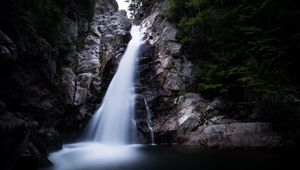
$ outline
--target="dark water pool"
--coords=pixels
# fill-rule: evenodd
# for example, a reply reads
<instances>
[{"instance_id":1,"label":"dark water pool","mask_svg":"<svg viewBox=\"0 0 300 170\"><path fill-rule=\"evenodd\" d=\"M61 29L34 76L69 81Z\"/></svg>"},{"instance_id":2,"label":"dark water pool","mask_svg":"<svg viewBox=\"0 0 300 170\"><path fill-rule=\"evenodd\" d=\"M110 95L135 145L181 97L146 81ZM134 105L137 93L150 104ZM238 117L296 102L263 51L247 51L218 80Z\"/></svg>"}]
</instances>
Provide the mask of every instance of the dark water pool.
<instances>
[{"instance_id":1,"label":"dark water pool","mask_svg":"<svg viewBox=\"0 0 300 170\"><path fill-rule=\"evenodd\" d=\"M66 170L144 170L221 170L225 169L244 170L255 170L260 169L264 170L271 169L269 170L279 169L283 170L296 169L291 167L298 165L300 160L294 152L272 151L222 151L202 149L202 148L191 146L133 146L126 149L113 149L104 150L93 148L86 149L84 153L76 146L74 151L66 149L67 151L54 159L56 166L49 169ZM93 152L97 152L99 155L92 155ZM87 159L84 157L90 157Z\"/></svg>"}]
</instances>

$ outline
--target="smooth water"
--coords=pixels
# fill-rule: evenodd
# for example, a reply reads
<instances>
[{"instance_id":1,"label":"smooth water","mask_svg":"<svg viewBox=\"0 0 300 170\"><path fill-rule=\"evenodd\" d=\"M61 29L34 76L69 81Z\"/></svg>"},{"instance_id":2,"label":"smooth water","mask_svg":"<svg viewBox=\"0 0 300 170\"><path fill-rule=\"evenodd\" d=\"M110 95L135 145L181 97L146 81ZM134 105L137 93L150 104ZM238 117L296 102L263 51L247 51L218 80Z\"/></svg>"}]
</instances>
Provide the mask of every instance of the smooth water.
<instances>
[{"instance_id":1,"label":"smooth water","mask_svg":"<svg viewBox=\"0 0 300 170\"><path fill-rule=\"evenodd\" d=\"M89 124L86 132L87 136L85 140L99 142L103 144L128 144L133 143L134 139L136 135L136 124L134 118L134 105L135 101L134 86L134 75L137 58L139 52L139 48L142 43L142 34L139 26L132 26L131 33L132 38L119 64L119 67L108 88L104 98L101 107L97 111L93 117Z\"/></svg>"},{"instance_id":2,"label":"smooth water","mask_svg":"<svg viewBox=\"0 0 300 170\"><path fill-rule=\"evenodd\" d=\"M144 100L145 106L146 106L147 114L147 121L148 129L150 130L151 140L151 144L154 145L155 143L154 138L154 134L152 126L151 115L149 107L147 102L145 98Z\"/></svg>"},{"instance_id":3,"label":"smooth water","mask_svg":"<svg viewBox=\"0 0 300 170\"><path fill-rule=\"evenodd\" d=\"M298 156L293 153L278 151L220 151L191 146L172 146L132 145L128 145L117 147L109 147L95 144L89 145L76 144L72 146L68 146L70 150L65 150L64 153L57 153L55 162L62 162L54 169L61 170L273 170L278 169L282 170L287 169L295 169L294 166L298 164ZM82 157L75 156L77 155L82 155ZM75 149L79 147L82 149Z\"/></svg>"},{"instance_id":4,"label":"smooth water","mask_svg":"<svg viewBox=\"0 0 300 170\"><path fill-rule=\"evenodd\" d=\"M116 166L120 163L129 162L132 160L137 160L138 154L132 145L127 145L134 143L137 133L136 124L134 118L134 105L135 101L134 84L134 78L137 61L137 57L139 53L139 48L143 42L141 28L138 26L132 26L131 33L132 38L128 45L126 50L119 64L117 71L112 80L107 90L101 106L94 115L87 128L83 142L74 144L64 145L62 150L50 154L49 159L54 165L53 169L62 170L69 170L84 169L102 166L112 165Z\"/></svg>"}]
</instances>

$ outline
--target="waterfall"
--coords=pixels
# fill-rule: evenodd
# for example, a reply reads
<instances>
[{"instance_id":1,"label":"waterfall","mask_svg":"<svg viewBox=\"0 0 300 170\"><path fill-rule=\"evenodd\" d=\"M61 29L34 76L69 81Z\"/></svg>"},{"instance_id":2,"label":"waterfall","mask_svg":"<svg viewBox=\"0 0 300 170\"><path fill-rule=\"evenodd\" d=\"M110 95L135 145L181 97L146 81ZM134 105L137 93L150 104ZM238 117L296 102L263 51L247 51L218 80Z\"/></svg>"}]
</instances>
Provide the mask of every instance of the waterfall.
<instances>
[{"instance_id":1,"label":"waterfall","mask_svg":"<svg viewBox=\"0 0 300 170\"><path fill-rule=\"evenodd\" d=\"M119 67L108 88L102 103L101 107L99 108L90 122L88 126L87 132L87 136L86 140L91 141L109 144L128 144L133 142L136 135L136 126L133 113L134 111L135 94L134 93L134 75L137 57L139 52L139 48L142 43L142 34L139 26L132 26L131 32L132 38L120 62Z\"/></svg>"},{"instance_id":2,"label":"waterfall","mask_svg":"<svg viewBox=\"0 0 300 170\"><path fill-rule=\"evenodd\" d=\"M154 145L155 144L154 139L154 134L152 126L151 116L149 107L147 102L145 98L144 100L145 106L146 106L147 114L147 121L148 129L150 130L151 140L151 144Z\"/></svg>"},{"instance_id":3,"label":"waterfall","mask_svg":"<svg viewBox=\"0 0 300 170\"><path fill-rule=\"evenodd\" d=\"M62 150L50 154L49 159L54 165L54 170L75 170L98 169L98 167L103 167L121 164L135 160L141 157L131 145L126 145L134 142L133 138L137 133L134 117L134 104L135 100L134 87L134 81L135 67L137 63L137 57L139 52L139 48L143 42L142 39L142 33L139 26L132 26L131 32L132 38L119 64L117 71L110 84L100 107L94 115L88 126L84 142L64 145Z\"/></svg>"}]
</instances>

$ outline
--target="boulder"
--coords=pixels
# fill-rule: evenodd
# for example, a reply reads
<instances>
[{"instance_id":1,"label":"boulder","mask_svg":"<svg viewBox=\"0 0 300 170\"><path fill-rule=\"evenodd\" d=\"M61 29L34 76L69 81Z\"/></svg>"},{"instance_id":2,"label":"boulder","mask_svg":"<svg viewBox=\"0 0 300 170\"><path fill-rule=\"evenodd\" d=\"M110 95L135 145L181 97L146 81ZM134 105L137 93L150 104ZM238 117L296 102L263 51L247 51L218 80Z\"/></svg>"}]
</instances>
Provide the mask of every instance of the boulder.
<instances>
[{"instance_id":1,"label":"boulder","mask_svg":"<svg viewBox=\"0 0 300 170\"><path fill-rule=\"evenodd\" d=\"M178 115L178 122L179 126L183 124L186 120L193 116L197 116L200 120L201 115L205 112L206 105L206 101L199 95L201 94L193 93L188 93L183 96L180 96L178 99L177 105Z\"/></svg>"},{"instance_id":2,"label":"boulder","mask_svg":"<svg viewBox=\"0 0 300 170\"><path fill-rule=\"evenodd\" d=\"M200 127L195 131L191 133L186 136L187 137L185 143L188 144L195 144L202 145L208 147L215 147L223 149L232 148L267 148L278 147L282 138L279 135L272 131L272 125L269 123L255 122L250 123L236 123L215 125L203 126Z\"/></svg>"},{"instance_id":3,"label":"boulder","mask_svg":"<svg viewBox=\"0 0 300 170\"><path fill-rule=\"evenodd\" d=\"M199 127L203 123L203 119L202 119L205 115L205 111L207 103L206 102L199 94L195 93L187 93L187 94L179 97L175 100L175 104L177 107L170 112L172 113L165 115L160 115L154 120L153 121L155 126L154 127L155 132L164 133L177 131L177 135L180 136L185 136L185 135L190 133Z\"/></svg>"}]
</instances>

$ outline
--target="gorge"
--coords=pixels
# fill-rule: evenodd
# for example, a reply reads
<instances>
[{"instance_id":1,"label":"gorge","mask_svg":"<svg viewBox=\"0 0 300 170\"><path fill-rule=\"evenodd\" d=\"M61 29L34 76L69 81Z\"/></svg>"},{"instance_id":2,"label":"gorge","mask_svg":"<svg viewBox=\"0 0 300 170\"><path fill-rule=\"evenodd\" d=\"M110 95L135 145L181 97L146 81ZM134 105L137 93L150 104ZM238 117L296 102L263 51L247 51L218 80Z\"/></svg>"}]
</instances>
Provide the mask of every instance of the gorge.
<instances>
[{"instance_id":1,"label":"gorge","mask_svg":"<svg viewBox=\"0 0 300 170\"><path fill-rule=\"evenodd\" d=\"M300 132L299 89L297 70L297 61L294 57L299 45L297 1L291 0L286 2L271 0L256 1L194 0L130 0L130 11L118 10L121 6L114 0L11 0L0 1L0 169L9 170L27 169L31 170L42 169L74 170L79 169L122 169L126 170L161 169L282 169L297 162L292 154L298 153ZM129 11L132 18L128 18Z\"/></svg>"}]
</instances>

